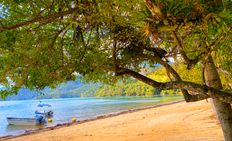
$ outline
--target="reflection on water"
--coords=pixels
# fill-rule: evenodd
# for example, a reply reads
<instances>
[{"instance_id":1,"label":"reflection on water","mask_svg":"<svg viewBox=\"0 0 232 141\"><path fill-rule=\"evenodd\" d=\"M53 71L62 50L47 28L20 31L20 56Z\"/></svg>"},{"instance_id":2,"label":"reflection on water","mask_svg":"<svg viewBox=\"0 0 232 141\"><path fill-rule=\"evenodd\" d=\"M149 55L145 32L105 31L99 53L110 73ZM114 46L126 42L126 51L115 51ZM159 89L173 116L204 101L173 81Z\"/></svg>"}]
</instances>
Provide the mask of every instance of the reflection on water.
<instances>
[{"instance_id":1,"label":"reflection on water","mask_svg":"<svg viewBox=\"0 0 232 141\"><path fill-rule=\"evenodd\" d=\"M46 126L44 125L19 125L21 126L15 125L7 125L6 129L10 131L16 131L21 130L25 130L25 131L29 129L34 129L43 128Z\"/></svg>"},{"instance_id":2,"label":"reflection on water","mask_svg":"<svg viewBox=\"0 0 232 141\"><path fill-rule=\"evenodd\" d=\"M101 115L122 111L135 108L154 105L157 104L175 100L182 99L182 97L178 96L176 97L116 97L94 98L79 98L57 99L50 99L42 100L44 102L52 105L52 108L54 112L53 119L53 123L47 123L46 127L47 126L53 126L59 123L70 122L74 116L77 120L81 120L91 118ZM46 126L22 126L8 125L7 120L6 122L6 117L22 117L26 118L30 117L34 117L34 113L37 105L41 100L26 100L24 101L0 101L0 136L9 135L19 134L23 133L28 130L40 128L44 128Z\"/></svg>"}]
</instances>

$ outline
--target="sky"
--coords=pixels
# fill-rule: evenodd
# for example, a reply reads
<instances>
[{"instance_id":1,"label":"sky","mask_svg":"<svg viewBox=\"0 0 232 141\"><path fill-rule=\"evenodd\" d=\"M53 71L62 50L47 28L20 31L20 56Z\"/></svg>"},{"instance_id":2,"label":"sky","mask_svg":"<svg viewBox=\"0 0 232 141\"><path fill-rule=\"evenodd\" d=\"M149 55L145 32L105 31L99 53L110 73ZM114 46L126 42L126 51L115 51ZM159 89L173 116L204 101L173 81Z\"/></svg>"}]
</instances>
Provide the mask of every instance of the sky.
<instances>
[{"instance_id":1,"label":"sky","mask_svg":"<svg viewBox=\"0 0 232 141\"><path fill-rule=\"evenodd\" d=\"M1 20L4 16L4 12L6 15L7 10L8 9L4 8L2 4L0 2L0 18Z\"/></svg>"},{"instance_id":2,"label":"sky","mask_svg":"<svg viewBox=\"0 0 232 141\"><path fill-rule=\"evenodd\" d=\"M0 20L2 17L2 5L0 3Z\"/></svg>"}]
</instances>

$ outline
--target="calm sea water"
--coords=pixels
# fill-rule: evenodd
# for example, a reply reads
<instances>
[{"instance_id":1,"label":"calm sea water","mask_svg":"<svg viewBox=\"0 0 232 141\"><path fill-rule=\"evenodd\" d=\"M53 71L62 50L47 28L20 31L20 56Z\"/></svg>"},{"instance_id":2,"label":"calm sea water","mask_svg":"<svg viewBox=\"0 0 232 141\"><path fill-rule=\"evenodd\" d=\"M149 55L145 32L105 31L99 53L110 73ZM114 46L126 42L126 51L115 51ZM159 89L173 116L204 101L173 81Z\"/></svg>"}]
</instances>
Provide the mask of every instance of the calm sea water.
<instances>
[{"instance_id":1,"label":"calm sea water","mask_svg":"<svg viewBox=\"0 0 232 141\"><path fill-rule=\"evenodd\" d=\"M93 118L97 116L102 115L118 112L130 109L153 105L166 102L182 99L183 98L178 96L176 97L127 97L93 98L77 98L55 99L33 100L11 101L0 101L0 136L21 134L28 130L39 128L38 126L21 126L9 125L5 117L34 117L34 112L40 100L41 102L51 104L54 112L53 121L52 123L49 123L44 127L49 126L53 126L59 123L70 122L73 117L77 118L77 120L81 120L86 119Z\"/></svg>"}]
</instances>

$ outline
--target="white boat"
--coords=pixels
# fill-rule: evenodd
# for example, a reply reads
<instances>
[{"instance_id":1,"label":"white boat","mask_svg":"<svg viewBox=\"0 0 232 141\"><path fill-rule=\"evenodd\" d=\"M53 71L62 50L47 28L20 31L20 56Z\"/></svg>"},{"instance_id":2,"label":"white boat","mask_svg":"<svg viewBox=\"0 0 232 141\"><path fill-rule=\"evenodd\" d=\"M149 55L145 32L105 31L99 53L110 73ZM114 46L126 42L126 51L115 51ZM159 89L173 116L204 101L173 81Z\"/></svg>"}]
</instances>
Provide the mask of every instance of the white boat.
<instances>
[{"instance_id":1,"label":"white boat","mask_svg":"<svg viewBox=\"0 0 232 141\"><path fill-rule=\"evenodd\" d=\"M11 117L7 117L7 120L10 125L35 125L44 124L46 123L46 119L42 116L37 116L34 118L19 118Z\"/></svg>"},{"instance_id":2,"label":"white boat","mask_svg":"<svg viewBox=\"0 0 232 141\"><path fill-rule=\"evenodd\" d=\"M53 112L51 106L52 105L41 103L37 105L37 108L35 112L36 115L44 115L48 117L49 117L53 116Z\"/></svg>"},{"instance_id":3,"label":"white boat","mask_svg":"<svg viewBox=\"0 0 232 141\"><path fill-rule=\"evenodd\" d=\"M51 108L51 105L47 104L43 104L41 103L37 105L37 110L35 112L35 117L33 118L23 118L11 117L7 117L7 120L9 124L14 125L34 125L45 124L47 121L47 117L51 117L53 114L53 112Z\"/></svg>"}]
</instances>

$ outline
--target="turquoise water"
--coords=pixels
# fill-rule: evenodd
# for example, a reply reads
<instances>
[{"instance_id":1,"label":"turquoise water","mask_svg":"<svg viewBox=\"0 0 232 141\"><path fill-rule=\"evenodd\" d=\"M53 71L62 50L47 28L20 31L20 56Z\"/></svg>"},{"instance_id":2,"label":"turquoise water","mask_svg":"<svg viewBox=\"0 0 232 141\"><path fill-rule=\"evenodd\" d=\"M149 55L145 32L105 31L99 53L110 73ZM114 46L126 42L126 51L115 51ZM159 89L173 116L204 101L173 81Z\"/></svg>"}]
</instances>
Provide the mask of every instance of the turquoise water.
<instances>
[{"instance_id":1,"label":"turquoise water","mask_svg":"<svg viewBox=\"0 0 232 141\"><path fill-rule=\"evenodd\" d=\"M11 101L0 101L0 136L21 134L28 130L39 128L42 127L34 126L22 126L8 125L7 120L6 122L6 117L34 117L34 112L40 100L45 103L51 104L54 112L53 122L46 125L43 127L49 126L53 126L60 123L70 122L73 117L77 118L77 120L82 120L96 117L96 116L108 114L122 111L130 109L153 105L166 102L182 99L182 97L179 96L175 97L123 97L89 98L77 98L55 99L33 100Z\"/></svg>"}]
</instances>

